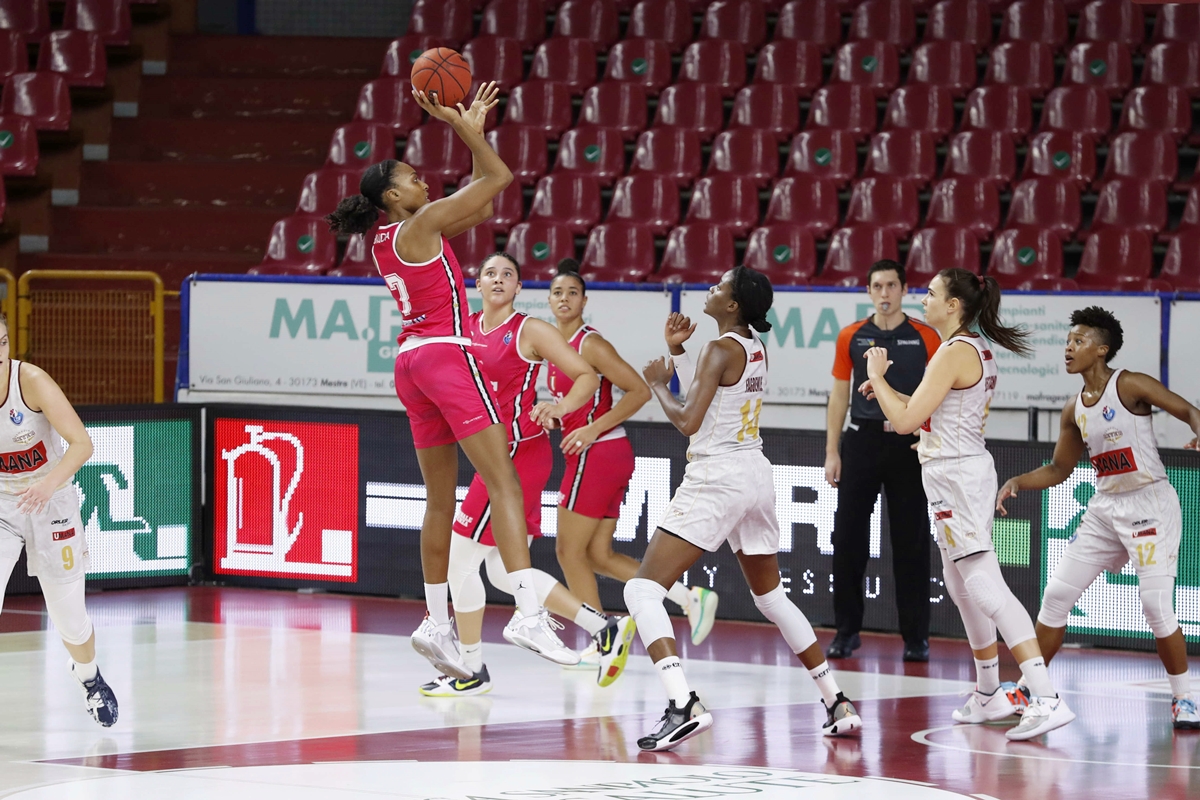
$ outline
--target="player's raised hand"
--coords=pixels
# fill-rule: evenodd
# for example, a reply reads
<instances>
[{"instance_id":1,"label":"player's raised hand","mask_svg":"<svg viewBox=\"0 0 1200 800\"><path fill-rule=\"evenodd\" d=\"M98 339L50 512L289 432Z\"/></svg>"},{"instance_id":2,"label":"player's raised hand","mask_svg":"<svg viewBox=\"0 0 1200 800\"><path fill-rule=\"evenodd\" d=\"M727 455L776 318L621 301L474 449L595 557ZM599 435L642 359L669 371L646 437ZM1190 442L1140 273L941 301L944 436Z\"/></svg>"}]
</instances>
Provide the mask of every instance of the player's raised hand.
<instances>
[{"instance_id":1,"label":"player's raised hand","mask_svg":"<svg viewBox=\"0 0 1200 800\"><path fill-rule=\"evenodd\" d=\"M643 376L649 385L653 386L656 384L667 385L674 373L674 367L669 358L661 357L647 363L643 369Z\"/></svg>"},{"instance_id":2,"label":"player's raised hand","mask_svg":"<svg viewBox=\"0 0 1200 800\"><path fill-rule=\"evenodd\" d=\"M487 114L498 104L499 88L495 81L491 81L480 86L475 99L468 110L462 113L462 118L479 133L483 135Z\"/></svg>"},{"instance_id":3,"label":"player's raised hand","mask_svg":"<svg viewBox=\"0 0 1200 800\"><path fill-rule=\"evenodd\" d=\"M666 342L670 347L680 347L694 333L697 324L691 322L690 318L678 312L671 312L668 316L665 326L664 334Z\"/></svg>"},{"instance_id":4,"label":"player's raised hand","mask_svg":"<svg viewBox=\"0 0 1200 800\"><path fill-rule=\"evenodd\" d=\"M1011 497L1016 497L1018 493L1018 486L1016 477L1005 482L998 492L996 503L996 509L1003 516L1007 516L1007 512L1003 505L1004 501Z\"/></svg>"},{"instance_id":5,"label":"player's raised hand","mask_svg":"<svg viewBox=\"0 0 1200 800\"><path fill-rule=\"evenodd\" d=\"M868 349L864 355L867 361L867 372L869 378L878 378L884 376L888 368L892 363L888 358L887 348L873 347Z\"/></svg>"},{"instance_id":6,"label":"player's raised hand","mask_svg":"<svg viewBox=\"0 0 1200 800\"><path fill-rule=\"evenodd\" d=\"M452 123L463 120L467 112L460 102L455 108L442 105L436 95L431 96L414 88L412 94L419 104L430 116L448 123Z\"/></svg>"}]
</instances>

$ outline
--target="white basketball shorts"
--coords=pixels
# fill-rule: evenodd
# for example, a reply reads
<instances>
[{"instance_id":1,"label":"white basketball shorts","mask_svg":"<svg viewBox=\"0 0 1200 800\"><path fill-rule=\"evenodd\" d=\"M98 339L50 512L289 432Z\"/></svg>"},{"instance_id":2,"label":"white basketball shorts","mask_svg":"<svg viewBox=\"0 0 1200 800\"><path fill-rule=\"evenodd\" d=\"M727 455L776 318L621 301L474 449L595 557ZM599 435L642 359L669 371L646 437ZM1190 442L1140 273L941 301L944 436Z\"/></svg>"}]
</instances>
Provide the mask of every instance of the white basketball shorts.
<instances>
[{"instance_id":1,"label":"white basketball shorts","mask_svg":"<svg viewBox=\"0 0 1200 800\"><path fill-rule=\"evenodd\" d=\"M754 555L778 553L780 534L776 515L773 471L770 463L760 450L755 449L699 458L687 464L683 481L676 492L659 527L709 552L715 552L727 540L733 551Z\"/></svg>"}]
</instances>

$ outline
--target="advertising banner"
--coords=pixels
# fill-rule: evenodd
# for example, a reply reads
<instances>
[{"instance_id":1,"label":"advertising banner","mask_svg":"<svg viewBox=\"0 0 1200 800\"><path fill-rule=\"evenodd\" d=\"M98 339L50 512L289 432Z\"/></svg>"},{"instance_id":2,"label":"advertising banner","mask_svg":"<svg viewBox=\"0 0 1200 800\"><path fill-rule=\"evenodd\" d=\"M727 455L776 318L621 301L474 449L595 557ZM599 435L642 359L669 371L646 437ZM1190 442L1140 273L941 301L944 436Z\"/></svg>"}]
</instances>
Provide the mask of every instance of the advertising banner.
<instances>
[{"instance_id":1,"label":"advertising banner","mask_svg":"<svg viewBox=\"0 0 1200 800\"><path fill-rule=\"evenodd\" d=\"M1200 300L1173 300L1171 304L1169 328L1169 338L1173 346L1168 350L1168 387L1179 395L1200 408L1200 371L1197 367L1191 347L1200 342ZM1166 414L1156 414L1155 424L1157 436L1161 444L1180 447L1192 438L1193 434L1188 425ZM1139 369L1129 364L1130 369Z\"/></svg>"}]
</instances>

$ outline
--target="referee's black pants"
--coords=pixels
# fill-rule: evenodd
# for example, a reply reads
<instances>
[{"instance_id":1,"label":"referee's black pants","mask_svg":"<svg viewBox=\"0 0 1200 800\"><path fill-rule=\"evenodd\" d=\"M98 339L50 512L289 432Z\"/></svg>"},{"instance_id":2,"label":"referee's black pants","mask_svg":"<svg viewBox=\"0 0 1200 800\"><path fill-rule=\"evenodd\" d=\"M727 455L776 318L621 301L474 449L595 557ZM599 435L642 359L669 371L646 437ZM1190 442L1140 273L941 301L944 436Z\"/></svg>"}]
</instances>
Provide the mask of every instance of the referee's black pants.
<instances>
[{"instance_id":1,"label":"referee's black pants","mask_svg":"<svg viewBox=\"0 0 1200 800\"><path fill-rule=\"evenodd\" d=\"M858 633L863 624L865 586L864 579L869 556L869 522L881 485L886 493L892 554L892 562L900 631L907 644L928 639L930 620L930 526L918 455L912 448L915 438L884 431L881 424L867 424L845 430L841 444L842 469L838 487L838 502L832 539L834 547L833 562L834 609L837 632L843 637Z\"/></svg>"}]
</instances>

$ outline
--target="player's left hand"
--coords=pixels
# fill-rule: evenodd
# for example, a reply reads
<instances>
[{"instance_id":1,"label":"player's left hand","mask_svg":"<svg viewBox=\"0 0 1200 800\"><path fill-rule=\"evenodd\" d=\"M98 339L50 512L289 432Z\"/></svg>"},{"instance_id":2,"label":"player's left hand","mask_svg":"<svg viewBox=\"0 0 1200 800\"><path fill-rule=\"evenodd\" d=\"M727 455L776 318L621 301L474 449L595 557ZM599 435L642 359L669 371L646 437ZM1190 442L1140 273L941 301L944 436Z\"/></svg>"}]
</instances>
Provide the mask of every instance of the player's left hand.
<instances>
[{"instance_id":1,"label":"player's left hand","mask_svg":"<svg viewBox=\"0 0 1200 800\"><path fill-rule=\"evenodd\" d=\"M1200 437L1194 437L1192 440L1183 446L1183 449L1188 450L1200 450Z\"/></svg>"},{"instance_id":2,"label":"player's left hand","mask_svg":"<svg viewBox=\"0 0 1200 800\"><path fill-rule=\"evenodd\" d=\"M454 107L442 105L436 95L427 94L414 88L412 92L413 96L424 111L432 117L452 124L458 121L462 121L467 112L460 102Z\"/></svg>"},{"instance_id":3,"label":"player's left hand","mask_svg":"<svg viewBox=\"0 0 1200 800\"><path fill-rule=\"evenodd\" d=\"M479 133L483 135L487 114L498 104L499 88L495 81L491 81L480 86L475 99L469 108L462 115L463 119Z\"/></svg>"},{"instance_id":4,"label":"player's left hand","mask_svg":"<svg viewBox=\"0 0 1200 800\"><path fill-rule=\"evenodd\" d=\"M647 363L643 369L643 378L652 386L656 384L667 385L674 373L674 366L668 357L660 357Z\"/></svg>"},{"instance_id":5,"label":"player's left hand","mask_svg":"<svg viewBox=\"0 0 1200 800\"><path fill-rule=\"evenodd\" d=\"M888 358L887 348L873 347L866 351L864 355L867 361L867 371L868 377L873 379L883 377L886 373L888 368L892 363Z\"/></svg>"},{"instance_id":6,"label":"player's left hand","mask_svg":"<svg viewBox=\"0 0 1200 800\"><path fill-rule=\"evenodd\" d=\"M18 510L27 514L40 513L47 505L55 490L56 489L43 480L34 484L18 494Z\"/></svg>"},{"instance_id":7,"label":"player's left hand","mask_svg":"<svg viewBox=\"0 0 1200 800\"><path fill-rule=\"evenodd\" d=\"M547 430L552 430L561 427L561 419L565 412L563 408L556 402L540 402L530 411L530 417L532 421Z\"/></svg>"},{"instance_id":8,"label":"player's left hand","mask_svg":"<svg viewBox=\"0 0 1200 800\"><path fill-rule=\"evenodd\" d=\"M563 438L561 445L561 449L565 456L577 455L587 448L598 438L600 431L595 429L594 425L587 425L576 430Z\"/></svg>"}]
</instances>

